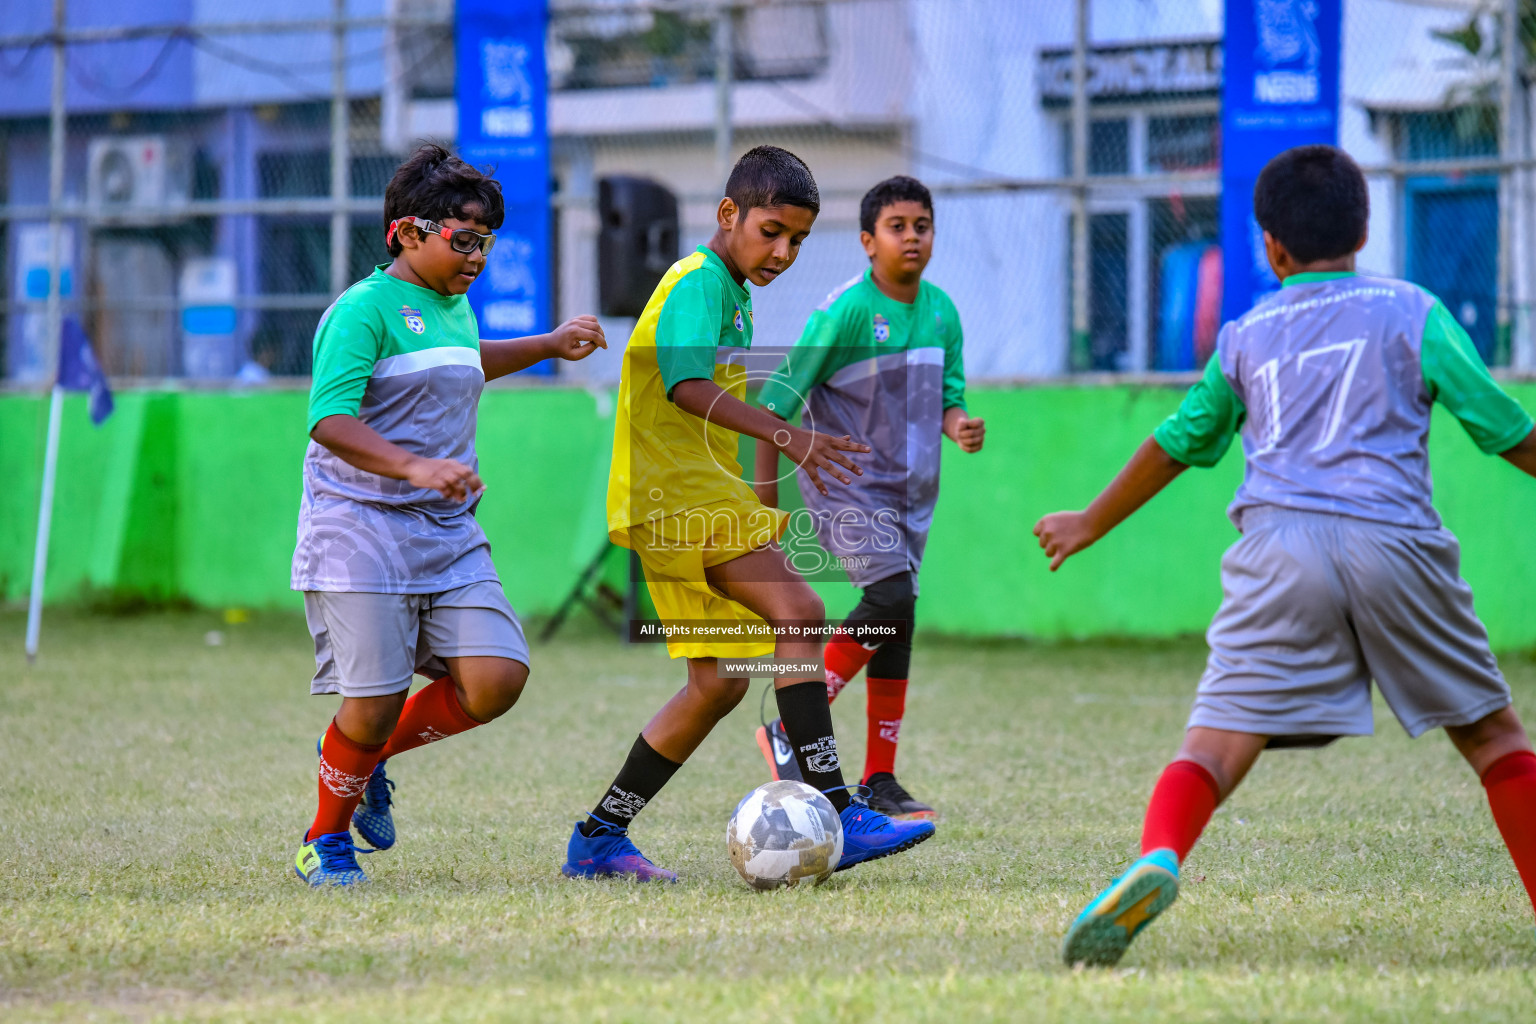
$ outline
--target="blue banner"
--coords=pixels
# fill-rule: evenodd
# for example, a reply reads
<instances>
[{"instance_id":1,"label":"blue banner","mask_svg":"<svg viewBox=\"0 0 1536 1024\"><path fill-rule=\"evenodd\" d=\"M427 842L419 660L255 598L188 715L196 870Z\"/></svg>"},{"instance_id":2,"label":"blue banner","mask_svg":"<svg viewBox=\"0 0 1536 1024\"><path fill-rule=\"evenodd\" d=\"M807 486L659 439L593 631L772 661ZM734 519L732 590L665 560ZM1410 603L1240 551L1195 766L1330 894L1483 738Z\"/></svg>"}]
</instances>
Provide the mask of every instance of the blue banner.
<instances>
[{"instance_id":1,"label":"blue banner","mask_svg":"<svg viewBox=\"0 0 1536 1024\"><path fill-rule=\"evenodd\" d=\"M89 340L75 317L65 317L62 322L62 333L57 384L66 390L87 392L89 396L89 412L92 423L98 426L114 411L114 402L105 376L96 358Z\"/></svg>"},{"instance_id":2,"label":"blue banner","mask_svg":"<svg viewBox=\"0 0 1536 1024\"><path fill-rule=\"evenodd\" d=\"M1262 235L1252 213L1253 186L1266 161L1285 149L1304 144L1337 144L1338 130L1342 0L1226 0L1222 103L1222 178L1221 223L1223 258L1222 321L1236 319L1279 286L1265 258Z\"/></svg>"},{"instance_id":3,"label":"blue banner","mask_svg":"<svg viewBox=\"0 0 1536 1024\"><path fill-rule=\"evenodd\" d=\"M475 166L493 169L506 198L506 218L484 272L469 293L484 338L502 338L547 332L552 327L550 185L545 49L547 0L458 0L456 18L456 85L458 116L458 146L461 157Z\"/></svg>"}]
</instances>

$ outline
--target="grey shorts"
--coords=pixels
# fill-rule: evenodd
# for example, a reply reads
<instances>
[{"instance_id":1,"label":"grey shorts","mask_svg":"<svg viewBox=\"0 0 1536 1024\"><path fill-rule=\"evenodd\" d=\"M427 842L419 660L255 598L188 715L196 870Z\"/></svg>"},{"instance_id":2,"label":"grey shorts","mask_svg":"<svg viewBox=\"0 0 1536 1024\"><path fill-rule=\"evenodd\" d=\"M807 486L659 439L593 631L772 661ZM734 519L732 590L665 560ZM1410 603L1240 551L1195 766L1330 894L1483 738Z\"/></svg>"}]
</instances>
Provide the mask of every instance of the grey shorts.
<instances>
[{"instance_id":1,"label":"grey shorts","mask_svg":"<svg viewBox=\"0 0 1536 1024\"><path fill-rule=\"evenodd\" d=\"M343 592L305 592L305 614L314 641L317 670L311 684L312 695L339 693L348 697L384 696L408 689L416 672L435 678L448 674L445 658L485 656L506 658L529 664L528 650L522 627L499 582L483 581L438 594L403 595Z\"/></svg>"},{"instance_id":2,"label":"grey shorts","mask_svg":"<svg viewBox=\"0 0 1536 1024\"><path fill-rule=\"evenodd\" d=\"M1415 737L1435 727L1468 724L1510 704L1510 691L1489 648L1486 630L1474 613L1471 590L1459 576L1459 544L1448 530L1401 527L1342 516L1260 507L1244 512L1244 535L1222 559L1223 601L1207 633L1210 653L1188 724L1284 738L1372 734L1371 680L1409 735Z\"/></svg>"}]
</instances>

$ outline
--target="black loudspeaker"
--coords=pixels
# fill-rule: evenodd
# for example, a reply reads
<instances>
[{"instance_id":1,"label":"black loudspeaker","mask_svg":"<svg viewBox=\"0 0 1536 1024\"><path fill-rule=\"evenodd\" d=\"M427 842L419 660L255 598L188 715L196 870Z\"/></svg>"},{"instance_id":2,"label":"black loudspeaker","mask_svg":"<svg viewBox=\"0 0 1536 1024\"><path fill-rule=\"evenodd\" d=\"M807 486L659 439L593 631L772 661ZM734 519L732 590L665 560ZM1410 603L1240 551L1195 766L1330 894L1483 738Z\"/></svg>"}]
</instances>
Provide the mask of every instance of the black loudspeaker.
<instances>
[{"instance_id":1,"label":"black loudspeaker","mask_svg":"<svg viewBox=\"0 0 1536 1024\"><path fill-rule=\"evenodd\" d=\"M604 316L639 316L661 278L678 257L679 243L678 200L670 190L649 179L616 175L599 180L599 212L601 220L598 243L599 309Z\"/></svg>"}]
</instances>

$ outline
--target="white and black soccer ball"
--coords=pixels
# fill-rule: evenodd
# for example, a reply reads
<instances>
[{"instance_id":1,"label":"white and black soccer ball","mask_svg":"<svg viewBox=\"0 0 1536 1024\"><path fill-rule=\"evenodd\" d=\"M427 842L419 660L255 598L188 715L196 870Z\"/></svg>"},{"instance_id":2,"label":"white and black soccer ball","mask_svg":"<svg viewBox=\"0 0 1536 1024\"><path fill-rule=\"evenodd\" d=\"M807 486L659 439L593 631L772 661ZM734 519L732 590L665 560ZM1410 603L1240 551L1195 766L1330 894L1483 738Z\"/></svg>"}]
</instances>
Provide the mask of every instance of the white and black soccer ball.
<instances>
[{"instance_id":1,"label":"white and black soccer ball","mask_svg":"<svg viewBox=\"0 0 1536 1024\"><path fill-rule=\"evenodd\" d=\"M767 783L750 792L738 805L727 827L727 842L731 864L752 887L764 890L796 885L807 879L818 884L834 873L843 852L844 838L840 819L827 797L802 782L782 780Z\"/></svg>"}]
</instances>

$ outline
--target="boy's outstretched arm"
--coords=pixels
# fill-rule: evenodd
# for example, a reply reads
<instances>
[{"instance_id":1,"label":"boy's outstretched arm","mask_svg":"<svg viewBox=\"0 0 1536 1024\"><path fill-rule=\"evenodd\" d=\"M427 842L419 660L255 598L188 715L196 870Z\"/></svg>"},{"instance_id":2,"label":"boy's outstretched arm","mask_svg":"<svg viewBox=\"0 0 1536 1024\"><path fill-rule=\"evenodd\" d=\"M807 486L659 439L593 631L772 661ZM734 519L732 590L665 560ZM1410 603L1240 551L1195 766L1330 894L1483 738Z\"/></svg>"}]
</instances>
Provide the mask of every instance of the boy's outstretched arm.
<instances>
[{"instance_id":1,"label":"boy's outstretched arm","mask_svg":"<svg viewBox=\"0 0 1536 1024\"><path fill-rule=\"evenodd\" d=\"M503 340L481 340L480 347L483 373L487 381L519 371L548 358L560 358L572 361L583 359L598 348L607 348L607 343L601 326L595 316L583 315L568 320L548 334Z\"/></svg>"},{"instance_id":2,"label":"boy's outstretched arm","mask_svg":"<svg viewBox=\"0 0 1536 1024\"><path fill-rule=\"evenodd\" d=\"M1083 512L1060 512L1044 516L1035 526L1033 531L1046 555L1051 558L1050 570L1054 573L1069 556L1089 547L1148 501L1189 467L1168 455L1155 438L1149 437L1120 472Z\"/></svg>"},{"instance_id":3,"label":"boy's outstretched arm","mask_svg":"<svg viewBox=\"0 0 1536 1024\"><path fill-rule=\"evenodd\" d=\"M1534 429L1512 447L1502 452L1501 456L1517 468L1536 478L1536 429Z\"/></svg>"},{"instance_id":4,"label":"boy's outstretched arm","mask_svg":"<svg viewBox=\"0 0 1536 1024\"><path fill-rule=\"evenodd\" d=\"M671 398L677 408L725 428L773 445L799 466L823 495L829 493L819 473L825 472L846 485L853 481L837 467L845 468L855 475L862 475L862 471L844 452L869 453L869 445L853 442L849 436L835 437L791 425L764 410L756 408L728 394L710 379L690 378L679 382L672 389Z\"/></svg>"}]
</instances>

